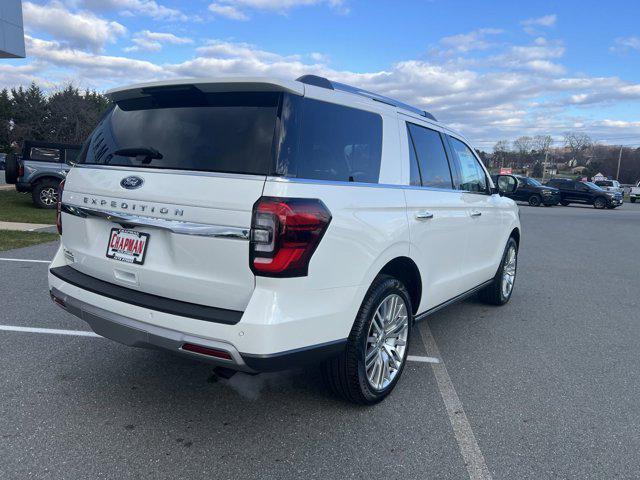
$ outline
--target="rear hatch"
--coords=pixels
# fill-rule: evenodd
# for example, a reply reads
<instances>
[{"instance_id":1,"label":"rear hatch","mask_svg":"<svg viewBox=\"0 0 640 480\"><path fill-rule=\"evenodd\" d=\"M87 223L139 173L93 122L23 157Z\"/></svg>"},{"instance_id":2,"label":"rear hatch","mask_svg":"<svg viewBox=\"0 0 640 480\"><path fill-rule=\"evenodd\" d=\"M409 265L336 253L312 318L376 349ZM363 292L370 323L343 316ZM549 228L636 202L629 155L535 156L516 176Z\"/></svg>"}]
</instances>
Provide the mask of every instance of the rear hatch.
<instances>
[{"instance_id":1,"label":"rear hatch","mask_svg":"<svg viewBox=\"0 0 640 480\"><path fill-rule=\"evenodd\" d=\"M278 108L281 97L279 85L218 84L139 88L114 93L115 106L103 119L86 143L79 157L79 165L68 174L63 196L63 242L73 268L99 279L144 292L183 301L233 310L244 310L254 289L255 279L249 267L249 234L252 206L262 194L265 180L272 167Z\"/></svg>"}]
</instances>

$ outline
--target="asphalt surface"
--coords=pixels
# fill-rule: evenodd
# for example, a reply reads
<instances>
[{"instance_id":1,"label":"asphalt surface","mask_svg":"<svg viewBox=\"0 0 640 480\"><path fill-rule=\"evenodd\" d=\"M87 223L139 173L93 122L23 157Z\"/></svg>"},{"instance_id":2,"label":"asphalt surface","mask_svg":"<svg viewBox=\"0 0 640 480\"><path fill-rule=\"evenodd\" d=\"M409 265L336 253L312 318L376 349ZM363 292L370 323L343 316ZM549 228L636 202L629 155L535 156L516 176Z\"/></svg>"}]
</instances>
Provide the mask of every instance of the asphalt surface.
<instances>
[{"instance_id":1,"label":"asphalt surface","mask_svg":"<svg viewBox=\"0 0 640 480\"><path fill-rule=\"evenodd\" d=\"M337 400L325 391L316 368L251 377L239 373L228 381L213 377L211 367L165 353L127 348L105 339L0 331L0 478L275 478L428 478L441 479L469 477L430 363L409 363L395 392L385 402L370 408L355 407ZM432 315L427 321L491 476L495 479L588 478L637 478L640 470L640 328L638 312L640 293L640 205L625 204L621 209L600 211L587 207L521 208L523 233L516 286L511 303L498 309L469 300ZM0 325L80 330L88 327L53 305L48 297L44 264L0 261ZM2 253L0 258L51 259L56 246L50 244ZM413 338L411 355L429 355L419 338Z\"/></svg>"}]
</instances>

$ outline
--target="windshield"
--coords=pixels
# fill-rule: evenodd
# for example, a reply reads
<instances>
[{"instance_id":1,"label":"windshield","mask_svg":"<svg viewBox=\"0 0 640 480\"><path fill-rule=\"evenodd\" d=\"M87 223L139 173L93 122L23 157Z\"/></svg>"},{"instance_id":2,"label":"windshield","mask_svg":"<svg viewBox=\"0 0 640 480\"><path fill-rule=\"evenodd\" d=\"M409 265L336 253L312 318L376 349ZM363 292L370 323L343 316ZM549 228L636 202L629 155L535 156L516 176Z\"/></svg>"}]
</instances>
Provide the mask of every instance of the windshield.
<instances>
[{"instance_id":1,"label":"windshield","mask_svg":"<svg viewBox=\"0 0 640 480\"><path fill-rule=\"evenodd\" d=\"M614 185L612 181L599 181L595 182L596 185L602 187L610 187L614 186Z\"/></svg>"},{"instance_id":2,"label":"windshield","mask_svg":"<svg viewBox=\"0 0 640 480\"><path fill-rule=\"evenodd\" d=\"M593 189L599 190L603 190L602 188L595 184L591 182L581 182L584 184Z\"/></svg>"},{"instance_id":3,"label":"windshield","mask_svg":"<svg viewBox=\"0 0 640 480\"><path fill-rule=\"evenodd\" d=\"M280 93L267 92L219 93L207 94L191 88L191 90L160 92L146 97L118 102L102 120L85 144L78 163L109 165L267 175L271 167L274 136Z\"/></svg>"},{"instance_id":4,"label":"windshield","mask_svg":"<svg viewBox=\"0 0 640 480\"><path fill-rule=\"evenodd\" d=\"M528 178L528 183L533 186L542 186L542 184L537 180L532 178Z\"/></svg>"}]
</instances>

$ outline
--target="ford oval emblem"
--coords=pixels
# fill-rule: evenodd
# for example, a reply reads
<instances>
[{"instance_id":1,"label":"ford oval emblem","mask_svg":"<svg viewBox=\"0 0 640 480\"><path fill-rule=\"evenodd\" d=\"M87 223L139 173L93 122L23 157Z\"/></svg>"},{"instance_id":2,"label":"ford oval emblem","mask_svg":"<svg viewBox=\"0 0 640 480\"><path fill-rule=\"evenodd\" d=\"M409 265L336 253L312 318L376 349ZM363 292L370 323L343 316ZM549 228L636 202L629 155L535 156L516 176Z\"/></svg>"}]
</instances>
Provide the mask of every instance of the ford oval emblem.
<instances>
[{"instance_id":1,"label":"ford oval emblem","mask_svg":"<svg viewBox=\"0 0 640 480\"><path fill-rule=\"evenodd\" d=\"M126 189L136 189L142 186L144 182L144 181L141 177L135 176L130 176L122 179L120 183L121 187L125 188Z\"/></svg>"}]
</instances>

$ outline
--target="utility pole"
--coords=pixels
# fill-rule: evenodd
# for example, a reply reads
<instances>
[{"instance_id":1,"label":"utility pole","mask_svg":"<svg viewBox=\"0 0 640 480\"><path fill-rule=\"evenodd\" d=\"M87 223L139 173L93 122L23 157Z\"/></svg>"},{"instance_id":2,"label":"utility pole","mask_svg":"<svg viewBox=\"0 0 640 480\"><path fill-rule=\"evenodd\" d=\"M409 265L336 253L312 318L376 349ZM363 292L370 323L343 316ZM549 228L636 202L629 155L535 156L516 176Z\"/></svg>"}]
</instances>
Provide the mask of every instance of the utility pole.
<instances>
[{"instance_id":1,"label":"utility pole","mask_svg":"<svg viewBox=\"0 0 640 480\"><path fill-rule=\"evenodd\" d=\"M620 171L621 161L623 146L621 145L620 147L618 163L617 170L616 180L619 181L619 175Z\"/></svg>"}]
</instances>

